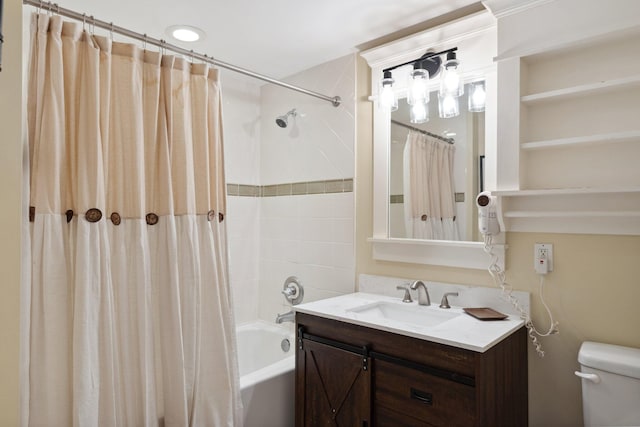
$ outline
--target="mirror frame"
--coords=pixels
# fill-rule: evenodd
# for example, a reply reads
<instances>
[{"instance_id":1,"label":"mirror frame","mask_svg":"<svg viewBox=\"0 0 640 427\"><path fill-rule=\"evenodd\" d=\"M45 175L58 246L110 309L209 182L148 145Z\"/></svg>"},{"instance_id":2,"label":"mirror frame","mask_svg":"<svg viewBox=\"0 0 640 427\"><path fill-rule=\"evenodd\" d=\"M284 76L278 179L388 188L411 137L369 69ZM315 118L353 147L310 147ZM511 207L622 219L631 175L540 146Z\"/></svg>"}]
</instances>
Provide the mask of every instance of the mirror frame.
<instances>
[{"instance_id":1,"label":"mirror frame","mask_svg":"<svg viewBox=\"0 0 640 427\"><path fill-rule=\"evenodd\" d=\"M496 65L493 60L497 50L497 36L496 19L489 11L483 11L381 46L361 53L371 68L372 101L376 104L373 109L373 236L367 240L373 245L373 258L380 260L476 269L487 269L492 258L484 251L484 242L423 240L415 239L390 238L389 228L390 112L377 108L378 88L383 69L420 57L428 49L439 51L457 46L462 66L463 83L479 80L485 80L487 96L485 115L485 190L496 190L497 130L497 80ZM395 94L404 94L410 66L393 70ZM505 248L503 232L494 237L494 253L498 258L499 265L504 269ZM438 87L439 78L435 77L430 85L430 91Z\"/></svg>"}]
</instances>

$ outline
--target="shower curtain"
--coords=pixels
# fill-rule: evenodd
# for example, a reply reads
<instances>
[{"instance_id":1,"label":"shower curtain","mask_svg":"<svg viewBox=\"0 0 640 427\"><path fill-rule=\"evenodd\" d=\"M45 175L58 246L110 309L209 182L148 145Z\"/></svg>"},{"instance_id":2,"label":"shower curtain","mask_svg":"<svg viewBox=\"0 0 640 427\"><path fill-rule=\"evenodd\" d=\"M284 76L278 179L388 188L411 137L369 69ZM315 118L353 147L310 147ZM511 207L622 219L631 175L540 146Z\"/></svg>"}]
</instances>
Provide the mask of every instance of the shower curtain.
<instances>
[{"instance_id":1,"label":"shower curtain","mask_svg":"<svg viewBox=\"0 0 640 427\"><path fill-rule=\"evenodd\" d=\"M30 179L31 278L24 303L27 311L24 340L27 358L23 388L23 425L55 427L126 426L238 426L242 425L235 338L228 275L220 88L216 70L175 57L145 50L86 32L81 24L63 21L59 16L33 15L28 108Z\"/></svg>"},{"instance_id":2,"label":"shower curtain","mask_svg":"<svg viewBox=\"0 0 640 427\"><path fill-rule=\"evenodd\" d=\"M410 132L407 137L403 155L403 174L405 223L407 238L439 240L460 240L459 233L455 219L455 200L453 170L455 149L454 145L417 132Z\"/></svg>"}]
</instances>

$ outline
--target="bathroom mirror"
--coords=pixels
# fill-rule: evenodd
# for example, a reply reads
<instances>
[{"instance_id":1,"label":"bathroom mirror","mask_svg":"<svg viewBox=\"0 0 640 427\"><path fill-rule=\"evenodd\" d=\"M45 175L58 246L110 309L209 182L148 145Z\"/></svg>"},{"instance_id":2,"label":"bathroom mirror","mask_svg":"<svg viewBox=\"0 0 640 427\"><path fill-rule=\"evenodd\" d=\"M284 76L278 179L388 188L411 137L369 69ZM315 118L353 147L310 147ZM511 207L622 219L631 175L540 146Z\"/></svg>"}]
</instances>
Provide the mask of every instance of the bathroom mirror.
<instances>
[{"instance_id":1,"label":"bathroom mirror","mask_svg":"<svg viewBox=\"0 0 640 427\"><path fill-rule=\"evenodd\" d=\"M487 269L491 257L485 252L481 237L475 230L477 223L475 199L480 188L480 167L483 168L482 184L484 190L494 190L496 179L496 110L497 86L495 57L497 40L495 18L488 12L481 12L361 53L371 67L371 99L373 103L373 224L372 237L368 239L372 246L372 258L380 260L481 269ZM401 153L404 149L400 142L407 139L407 132L394 129L401 126L392 124L392 120L410 125L407 111L403 110L411 66L400 67L393 70L393 90L398 98L398 110L392 113L378 105L379 83L385 69L420 58L428 49L438 52L457 47L457 57L460 61L461 77L465 84L480 80L485 81L486 105L483 119L478 115L461 119L462 127L475 134L473 147L464 161L464 190L461 182L456 184L455 192L464 193L464 199L460 221L463 240L440 240L416 238L403 231L397 218L403 219L398 202L400 190ZM462 141L457 134L460 130L449 129L449 123L435 124L438 113L438 98L433 92L439 89L439 75L428 82L430 96L429 106L431 118L423 128L437 134L448 131L456 142ZM494 254L498 256L500 264L504 267L503 233L494 237ZM466 109L465 98L460 101L460 111Z\"/></svg>"},{"instance_id":2,"label":"bathroom mirror","mask_svg":"<svg viewBox=\"0 0 640 427\"><path fill-rule=\"evenodd\" d=\"M448 118L439 117L438 91L432 91L428 105L428 121L421 123L410 123L410 108L405 98L399 99L397 111L391 112L389 166L389 237L397 238L472 241L483 241L475 222L478 215L474 197L484 189L484 111L472 112L467 109L468 98L472 92L472 85L467 83L463 94L457 100L459 107L459 115ZM453 211L453 218L439 218L438 223L447 222L446 227L438 227L428 216L413 219L411 198L416 199L423 194L428 194L434 199L450 200ZM412 160L417 143L422 155L428 149L430 165ZM446 160L453 167L424 169ZM452 182L452 186L437 185L443 181ZM422 188L414 188L411 183L417 184ZM413 141L407 141L412 134Z\"/></svg>"}]
</instances>

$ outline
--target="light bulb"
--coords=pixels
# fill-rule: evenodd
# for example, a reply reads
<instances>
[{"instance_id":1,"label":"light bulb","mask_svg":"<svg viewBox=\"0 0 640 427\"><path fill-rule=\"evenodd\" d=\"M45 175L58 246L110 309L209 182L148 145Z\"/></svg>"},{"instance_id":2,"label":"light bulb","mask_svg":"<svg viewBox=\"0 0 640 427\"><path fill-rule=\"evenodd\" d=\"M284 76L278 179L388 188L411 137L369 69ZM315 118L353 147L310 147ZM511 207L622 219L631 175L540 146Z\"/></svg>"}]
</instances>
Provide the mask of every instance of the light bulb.
<instances>
[{"instance_id":1,"label":"light bulb","mask_svg":"<svg viewBox=\"0 0 640 427\"><path fill-rule=\"evenodd\" d=\"M205 34L204 31L196 27L191 26L187 25L174 25L169 27L165 31L165 33L175 40L183 42L193 42L201 40L205 38Z\"/></svg>"},{"instance_id":2,"label":"light bulb","mask_svg":"<svg viewBox=\"0 0 640 427\"><path fill-rule=\"evenodd\" d=\"M418 124L429 121L427 104L424 102L417 102L411 106L410 111L410 122Z\"/></svg>"},{"instance_id":3,"label":"light bulb","mask_svg":"<svg viewBox=\"0 0 640 427\"><path fill-rule=\"evenodd\" d=\"M386 71L383 78L380 83L379 98L378 102L379 108L384 109L390 111L396 111L398 108L398 102L395 94L393 90L393 86L394 80L391 76L391 72Z\"/></svg>"},{"instance_id":4,"label":"light bulb","mask_svg":"<svg viewBox=\"0 0 640 427\"><path fill-rule=\"evenodd\" d=\"M198 33L189 29L185 28L180 28L182 29L178 29L174 30L172 34L175 39L183 41L188 42L193 42L199 40L200 37Z\"/></svg>"},{"instance_id":5,"label":"light bulb","mask_svg":"<svg viewBox=\"0 0 640 427\"><path fill-rule=\"evenodd\" d=\"M464 92L464 87L462 84L458 68L460 62L456 59L455 52L450 52L447 54L447 58L442 67L442 73L440 89L440 94L443 95L461 96Z\"/></svg>"},{"instance_id":6,"label":"light bulb","mask_svg":"<svg viewBox=\"0 0 640 427\"><path fill-rule=\"evenodd\" d=\"M459 106L458 97L451 95L444 95L438 94L439 106L439 116L442 118L450 118L455 117L459 115Z\"/></svg>"},{"instance_id":7,"label":"light bulb","mask_svg":"<svg viewBox=\"0 0 640 427\"><path fill-rule=\"evenodd\" d=\"M407 93L407 103L412 106L416 103L428 103L429 99L429 94L427 88L427 83L429 79L429 75L428 71L420 68L416 68L410 72L409 77Z\"/></svg>"},{"instance_id":8,"label":"light bulb","mask_svg":"<svg viewBox=\"0 0 640 427\"><path fill-rule=\"evenodd\" d=\"M486 95L485 86L484 82L475 82L471 83L471 87L468 99L468 110L471 112L481 112L485 110Z\"/></svg>"}]
</instances>

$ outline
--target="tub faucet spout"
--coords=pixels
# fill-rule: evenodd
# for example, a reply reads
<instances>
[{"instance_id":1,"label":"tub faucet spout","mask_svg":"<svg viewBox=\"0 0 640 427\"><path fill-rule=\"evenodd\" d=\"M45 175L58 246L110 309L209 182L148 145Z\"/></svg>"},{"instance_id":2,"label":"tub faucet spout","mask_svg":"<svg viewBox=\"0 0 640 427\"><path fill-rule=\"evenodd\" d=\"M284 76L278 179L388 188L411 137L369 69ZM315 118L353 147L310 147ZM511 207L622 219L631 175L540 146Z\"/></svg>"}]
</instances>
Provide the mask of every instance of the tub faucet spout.
<instances>
[{"instance_id":1,"label":"tub faucet spout","mask_svg":"<svg viewBox=\"0 0 640 427\"><path fill-rule=\"evenodd\" d=\"M293 310L283 314L278 314L275 321L278 325L286 321L290 322L294 322L295 316L295 314Z\"/></svg>"}]
</instances>

